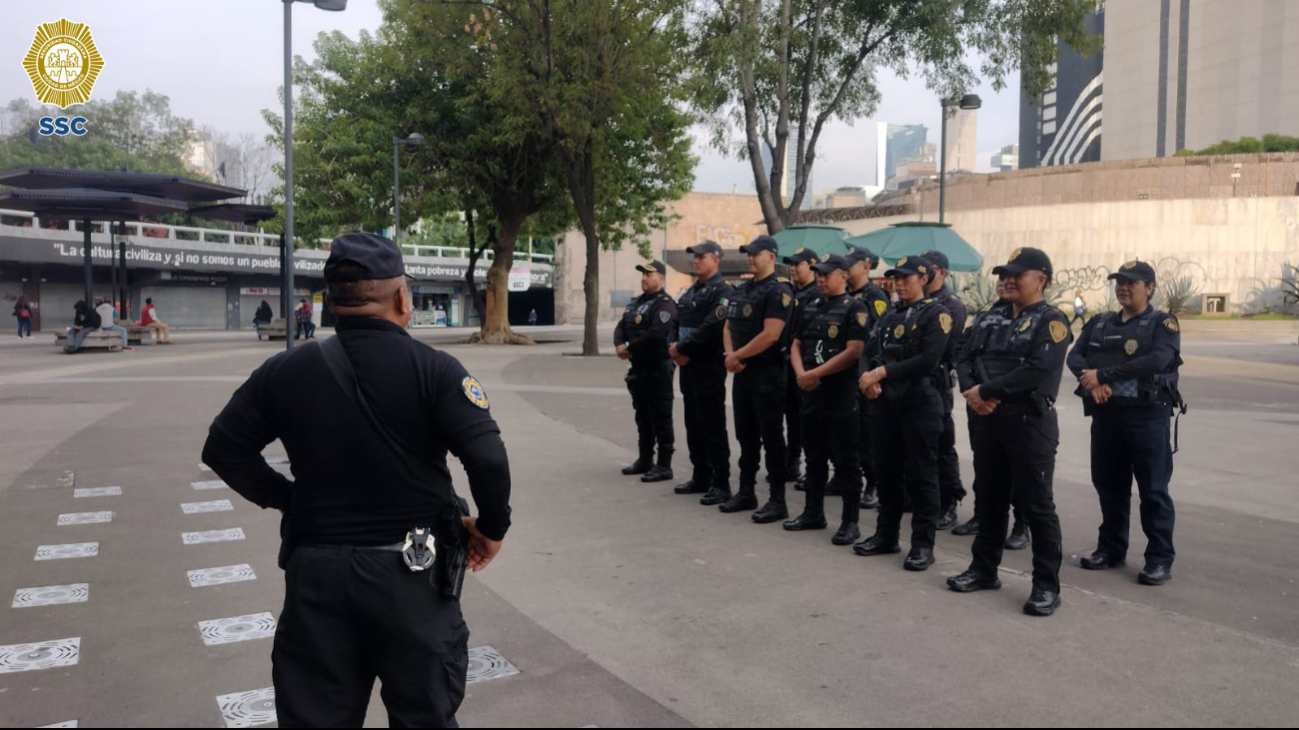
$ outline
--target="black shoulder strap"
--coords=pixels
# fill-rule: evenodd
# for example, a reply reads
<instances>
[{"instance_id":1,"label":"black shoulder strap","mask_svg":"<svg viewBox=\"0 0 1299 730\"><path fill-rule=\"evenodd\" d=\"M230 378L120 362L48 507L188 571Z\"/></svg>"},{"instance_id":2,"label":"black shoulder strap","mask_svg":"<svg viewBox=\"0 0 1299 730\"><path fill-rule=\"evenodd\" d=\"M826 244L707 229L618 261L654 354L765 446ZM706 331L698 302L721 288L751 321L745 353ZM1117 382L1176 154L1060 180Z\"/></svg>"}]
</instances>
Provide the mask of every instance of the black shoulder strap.
<instances>
[{"instance_id":1,"label":"black shoulder strap","mask_svg":"<svg viewBox=\"0 0 1299 730\"><path fill-rule=\"evenodd\" d=\"M389 429L373 410L365 396L353 367L339 337L336 335L323 342L317 343L326 363L341 389L351 402L365 417L397 456L404 460L409 459L424 461L423 453L410 447L399 435Z\"/></svg>"}]
</instances>

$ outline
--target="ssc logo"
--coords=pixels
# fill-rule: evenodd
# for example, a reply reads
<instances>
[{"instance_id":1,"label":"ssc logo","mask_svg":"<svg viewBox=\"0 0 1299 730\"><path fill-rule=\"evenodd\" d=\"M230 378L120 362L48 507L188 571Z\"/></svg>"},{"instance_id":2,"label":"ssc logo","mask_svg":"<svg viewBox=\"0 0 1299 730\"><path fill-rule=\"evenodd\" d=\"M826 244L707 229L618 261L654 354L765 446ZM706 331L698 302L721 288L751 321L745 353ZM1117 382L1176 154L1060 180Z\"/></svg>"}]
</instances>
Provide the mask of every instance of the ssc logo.
<instances>
[{"instance_id":1,"label":"ssc logo","mask_svg":"<svg viewBox=\"0 0 1299 730\"><path fill-rule=\"evenodd\" d=\"M474 377L466 376L462 381L462 389L465 396L470 402L481 409L485 410L489 408L489 403L488 398L481 384Z\"/></svg>"}]
</instances>

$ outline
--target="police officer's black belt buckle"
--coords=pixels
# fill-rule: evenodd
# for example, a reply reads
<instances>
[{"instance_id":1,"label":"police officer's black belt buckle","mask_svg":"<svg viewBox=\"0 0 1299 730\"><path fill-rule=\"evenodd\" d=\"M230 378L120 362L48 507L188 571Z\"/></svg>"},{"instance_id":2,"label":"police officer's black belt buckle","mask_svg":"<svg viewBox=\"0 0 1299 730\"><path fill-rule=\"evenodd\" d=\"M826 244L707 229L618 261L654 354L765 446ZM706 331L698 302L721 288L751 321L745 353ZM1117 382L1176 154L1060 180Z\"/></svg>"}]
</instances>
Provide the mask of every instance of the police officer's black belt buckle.
<instances>
[{"instance_id":1,"label":"police officer's black belt buckle","mask_svg":"<svg viewBox=\"0 0 1299 730\"><path fill-rule=\"evenodd\" d=\"M435 545L429 528L415 528L407 533L402 550L403 561L412 572L424 571L433 565L436 557Z\"/></svg>"}]
</instances>

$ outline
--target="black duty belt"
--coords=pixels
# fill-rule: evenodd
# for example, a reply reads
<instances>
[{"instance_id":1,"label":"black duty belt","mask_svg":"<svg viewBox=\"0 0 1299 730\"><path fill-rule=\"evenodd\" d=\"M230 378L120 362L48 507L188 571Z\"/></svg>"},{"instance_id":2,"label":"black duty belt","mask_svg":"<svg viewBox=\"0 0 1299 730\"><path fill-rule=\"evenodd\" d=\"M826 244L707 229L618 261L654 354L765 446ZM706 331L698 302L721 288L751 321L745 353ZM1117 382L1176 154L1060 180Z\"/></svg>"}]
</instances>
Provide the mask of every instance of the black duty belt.
<instances>
[{"instance_id":1,"label":"black duty belt","mask_svg":"<svg viewBox=\"0 0 1299 730\"><path fill-rule=\"evenodd\" d=\"M353 550L367 550L396 552L400 553L404 548L405 542L398 542L393 544L381 545L354 545L332 544L310 543L304 543L303 547L330 549L336 549L349 548Z\"/></svg>"}]
</instances>

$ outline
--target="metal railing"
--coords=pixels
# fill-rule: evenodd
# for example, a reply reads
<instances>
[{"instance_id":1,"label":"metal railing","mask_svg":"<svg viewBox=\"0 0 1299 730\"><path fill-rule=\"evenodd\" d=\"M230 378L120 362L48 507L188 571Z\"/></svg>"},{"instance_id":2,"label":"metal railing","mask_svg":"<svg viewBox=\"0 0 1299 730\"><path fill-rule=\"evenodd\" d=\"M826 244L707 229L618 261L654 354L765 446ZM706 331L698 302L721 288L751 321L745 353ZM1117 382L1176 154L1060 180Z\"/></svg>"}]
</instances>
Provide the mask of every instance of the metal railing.
<instances>
[{"instance_id":1,"label":"metal railing","mask_svg":"<svg viewBox=\"0 0 1299 730\"><path fill-rule=\"evenodd\" d=\"M148 222L125 222L127 235L159 243L167 241L247 245L278 250L280 238L278 234L255 231L248 232L181 226ZM9 229L10 235L17 235L11 229L55 230L77 232L82 232L83 221L69 221L68 228L44 228L39 218L31 212L0 209L0 229ZM402 249L410 255L463 259L469 259L469 248L413 244L403 244ZM553 264L554 255L515 250L515 256L522 260L548 264ZM91 222L92 232L103 234L105 230L103 222ZM484 251L483 260L490 261L494 259L494 251ZM331 238L316 239L327 248ZM11 219L20 219L17 224Z\"/></svg>"}]
</instances>

